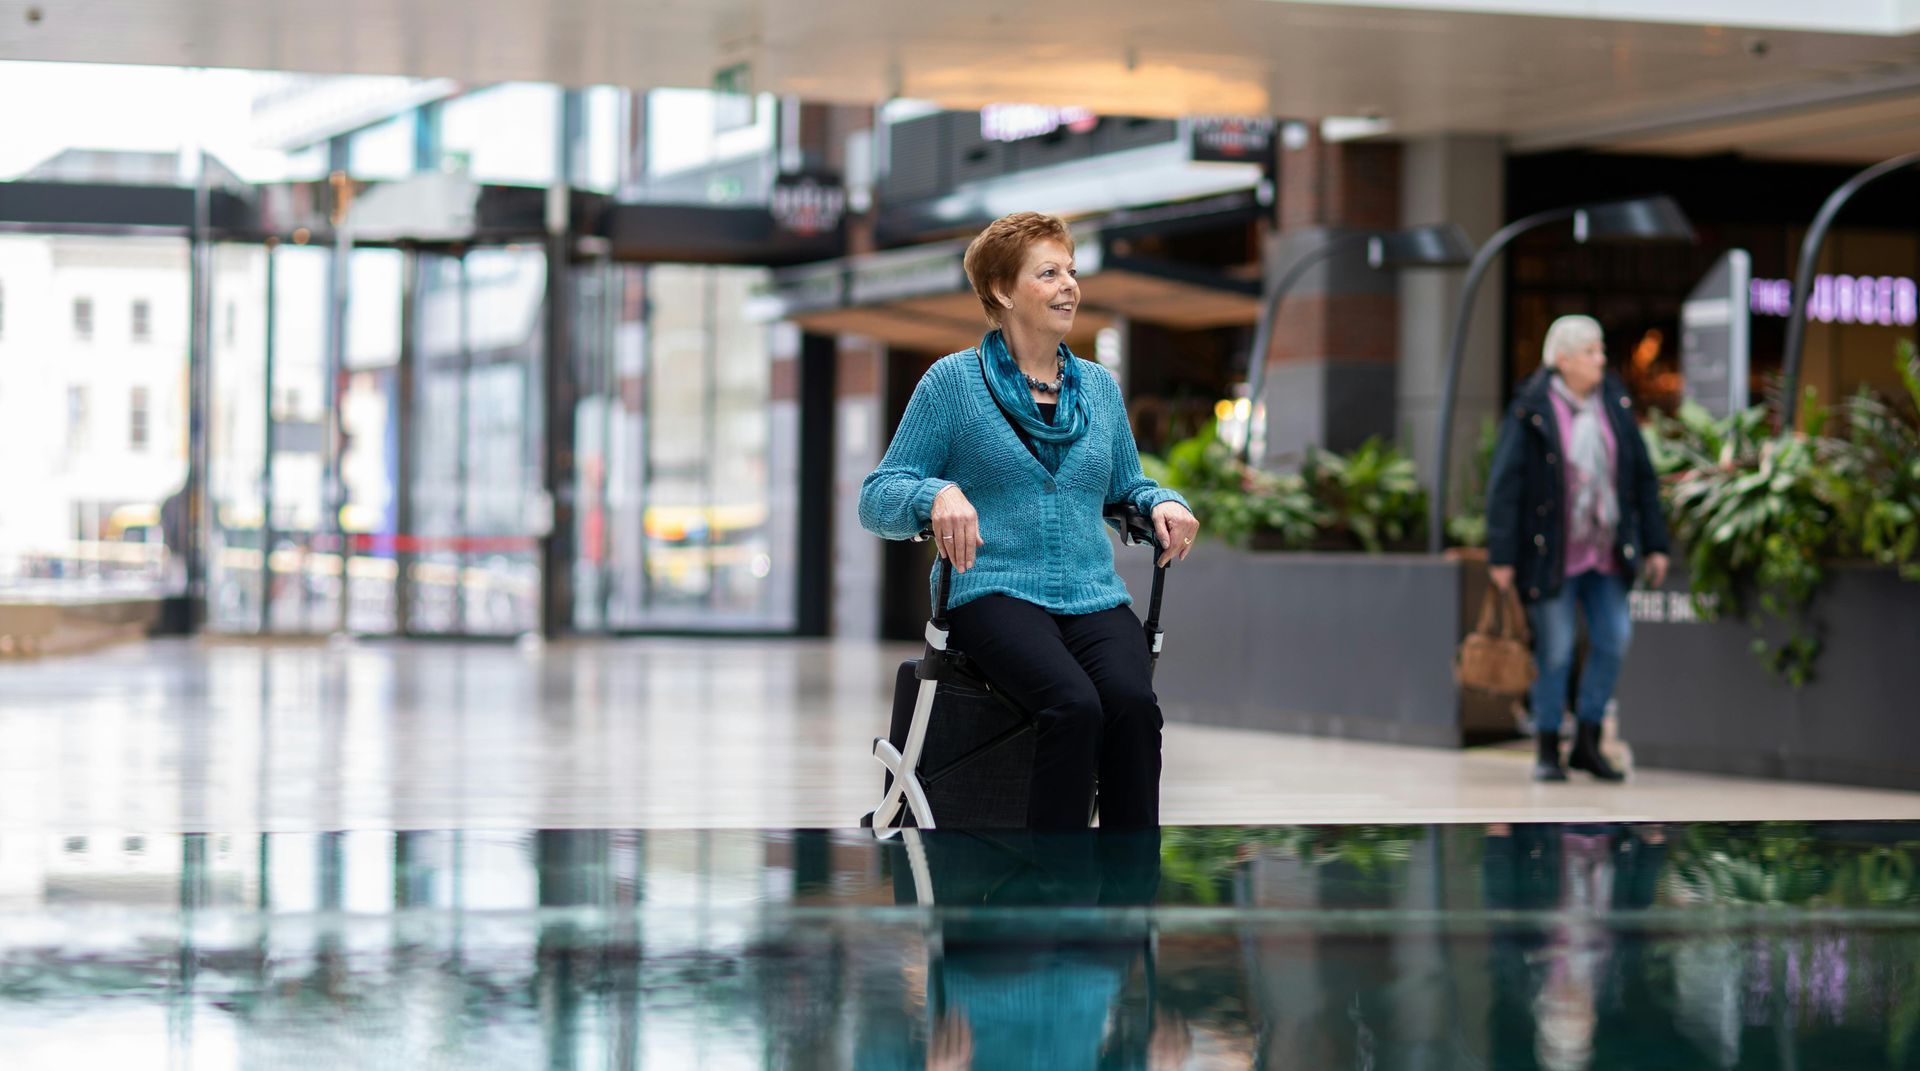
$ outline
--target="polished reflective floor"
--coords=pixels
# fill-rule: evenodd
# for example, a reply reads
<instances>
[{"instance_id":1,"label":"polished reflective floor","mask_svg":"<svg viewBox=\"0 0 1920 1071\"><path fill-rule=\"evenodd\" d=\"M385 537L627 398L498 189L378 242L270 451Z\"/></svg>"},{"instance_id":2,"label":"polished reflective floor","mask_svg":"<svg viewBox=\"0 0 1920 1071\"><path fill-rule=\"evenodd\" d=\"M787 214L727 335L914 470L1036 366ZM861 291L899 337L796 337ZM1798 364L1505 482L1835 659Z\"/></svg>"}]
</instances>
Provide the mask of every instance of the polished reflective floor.
<instances>
[{"instance_id":1,"label":"polished reflective floor","mask_svg":"<svg viewBox=\"0 0 1920 1071\"><path fill-rule=\"evenodd\" d=\"M911 647L858 642L635 639L521 647L510 644L158 641L0 667L0 833L47 834L453 829L849 827L877 802L882 783L869 741L885 730L894 668ZM1575 820L1920 819L1920 794L1728 778L1641 768L1626 785L1532 783L1527 750L1404 747L1171 723L1166 730L1162 818L1169 824ZM1620 760L1629 760L1636 712L1622 710Z\"/></svg>"},{"instance_id":2,"label":"polished reflective floor","mask_svg":"<svg viewBox=\"0 0 1920 1071\"><path fill-rule=\"evenodd\" d=\"M0 838L0 1048L6 1068L984 1068L1920 1068L1920 824L1614 824L1209 827L1049 836L934 831L880 844L860 832L642 831L437 832Z\"/></svg>"},{"instance_id":3,"label":"polished reflective floor","mask_svg":"<svg viewBox=\"0 0 1920 1071\"><path fill-rule=\"evenodd\" d=\"M1160 834L1045 837L935 831L881 843L851 826L881 787L866 745L884 726L892 667L908 648L848 642L637 640L552 645L162 641L0 666L0 1068L856 1069L1297 1068L1920 1068L1920 795L1638 769L1626 785L1531 783L1524 750L1396 747L1169 724ZM1616 753L1630 762L1632 711Z\"/></svg>"}]
</instances>

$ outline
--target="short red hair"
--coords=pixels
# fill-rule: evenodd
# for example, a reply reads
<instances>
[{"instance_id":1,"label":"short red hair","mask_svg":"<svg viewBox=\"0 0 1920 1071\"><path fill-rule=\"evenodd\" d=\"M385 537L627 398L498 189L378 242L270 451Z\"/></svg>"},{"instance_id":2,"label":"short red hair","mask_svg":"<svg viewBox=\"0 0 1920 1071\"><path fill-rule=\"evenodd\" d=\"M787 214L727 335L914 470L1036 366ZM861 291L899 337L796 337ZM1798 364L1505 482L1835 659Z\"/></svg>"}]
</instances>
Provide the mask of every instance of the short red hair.
<instances>
[{"instance_id":1,"label":"short red hair","mask_svg":"<svg viewBox=\"0 0 1920 1071\"><path fill-rule=\"evenodd\" d=\"M1043 241L1052 240L1064 245L1071 255L1076 247L1065 223L1056 217L1036 212L1018 212L1001 217L990 224L970 243L963 257L963 269L979 300L989 324L1000 327L1002 308L994 293L996 289L1010 291L1032 246Z\"/></svg>"}]
</instances>

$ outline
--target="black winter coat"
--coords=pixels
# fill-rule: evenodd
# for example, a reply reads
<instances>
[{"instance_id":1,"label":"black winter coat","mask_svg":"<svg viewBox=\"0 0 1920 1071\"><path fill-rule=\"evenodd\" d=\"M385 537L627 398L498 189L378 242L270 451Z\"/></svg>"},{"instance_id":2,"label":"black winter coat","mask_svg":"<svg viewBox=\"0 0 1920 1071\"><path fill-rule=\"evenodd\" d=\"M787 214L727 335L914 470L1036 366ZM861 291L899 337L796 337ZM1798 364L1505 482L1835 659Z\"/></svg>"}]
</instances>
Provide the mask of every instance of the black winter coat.
<instances>
[{"instance_id":1,"label":"black winter coat","mask_svg":"<svg viewBox=\"0 0 1920 1071\"><path fill-rule=\"evenodd\" d=\"M1550 393L1551 370L1542 369L1523 383L1500 431L1488 482L1488 563L1516 566L1515 583L1522 600L1529 603L1557 596L1563 584L1566 553L1564 455ZM1645 554L1670 552L1668 534L1660 503L1658 482L1623 384L1610 373L1602 381L1602 411L1610 418L1617 446L1616 489L1620 514L1614 546L1615 561L1625 575L1635 575Z\"/></svg>"}]
</instances>

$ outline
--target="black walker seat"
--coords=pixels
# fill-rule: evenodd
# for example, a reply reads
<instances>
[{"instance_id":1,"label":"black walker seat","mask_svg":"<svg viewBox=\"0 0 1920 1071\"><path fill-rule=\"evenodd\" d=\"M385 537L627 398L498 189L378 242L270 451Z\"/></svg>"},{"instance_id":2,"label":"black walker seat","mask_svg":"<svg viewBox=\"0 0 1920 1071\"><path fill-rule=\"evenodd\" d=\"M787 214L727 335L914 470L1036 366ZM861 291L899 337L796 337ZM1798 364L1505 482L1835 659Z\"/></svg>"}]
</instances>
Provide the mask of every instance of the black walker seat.
<instances>
[{"instance_id":1,"label":"black walker seat","mask_svg":"<svg viewBox=\"0 0 1920 1071\"><path fill-rule=\"evenodd\" d=\"M921 658L905 660L898 669L889 734L874 739L871 753L886 769L881 803L859 822L887 837L900 828L941 826L978 829L1017 828L1026 825L1034 745L1035 717L989 683L965 653L948 648L947 602L952 565L942 556L938 565L934 611L927 625L925 650ZM1105 518L1125 545L1148 545L1157 558L1162 550L1149 518L1125 503L1107 507ZM1161 651L1163 634L1158 626L1166 567L1156 565L1144 628L1149 645L1150 673ZM914 541L926 541L932 534L923 530Z\"/></svg>"}]
</instances>

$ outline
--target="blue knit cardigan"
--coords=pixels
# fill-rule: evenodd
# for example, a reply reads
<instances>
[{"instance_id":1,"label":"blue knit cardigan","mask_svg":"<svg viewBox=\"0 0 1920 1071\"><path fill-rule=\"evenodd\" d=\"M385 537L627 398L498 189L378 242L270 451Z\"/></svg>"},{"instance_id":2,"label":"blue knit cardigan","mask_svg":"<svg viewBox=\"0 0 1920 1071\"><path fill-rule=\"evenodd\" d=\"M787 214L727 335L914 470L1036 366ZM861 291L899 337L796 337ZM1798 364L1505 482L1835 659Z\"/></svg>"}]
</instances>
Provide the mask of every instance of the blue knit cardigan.
<instances>
[{"instance_id":1,"label":"blue knit cardigan","mask_svg":"<svg viewBox=\"0 0 1920 1071\"><path fill-rule=\"evenodd\" d=\"M1067 451L1057 474L1050 474L1020 440L990 394L974 349L942 357L919 381L885 458L863 483L858 509L862 527L886 539L909 539L929 524L934 496L956 482L978 513L982 540L973 568L953 576L948 605L953 608L995 592L1026 600L1056 614L1087 614L1131 603L1130 595L1114 568L1112 545L1101 517L1105 504L1126 501L1146 514L1163 501L1186 502L1180 495L1149 480L1142 472L1118 383L1101 365L1082 360L1079 369L1089 413L1088 431Z\"/></svg>"}]
</instances>

